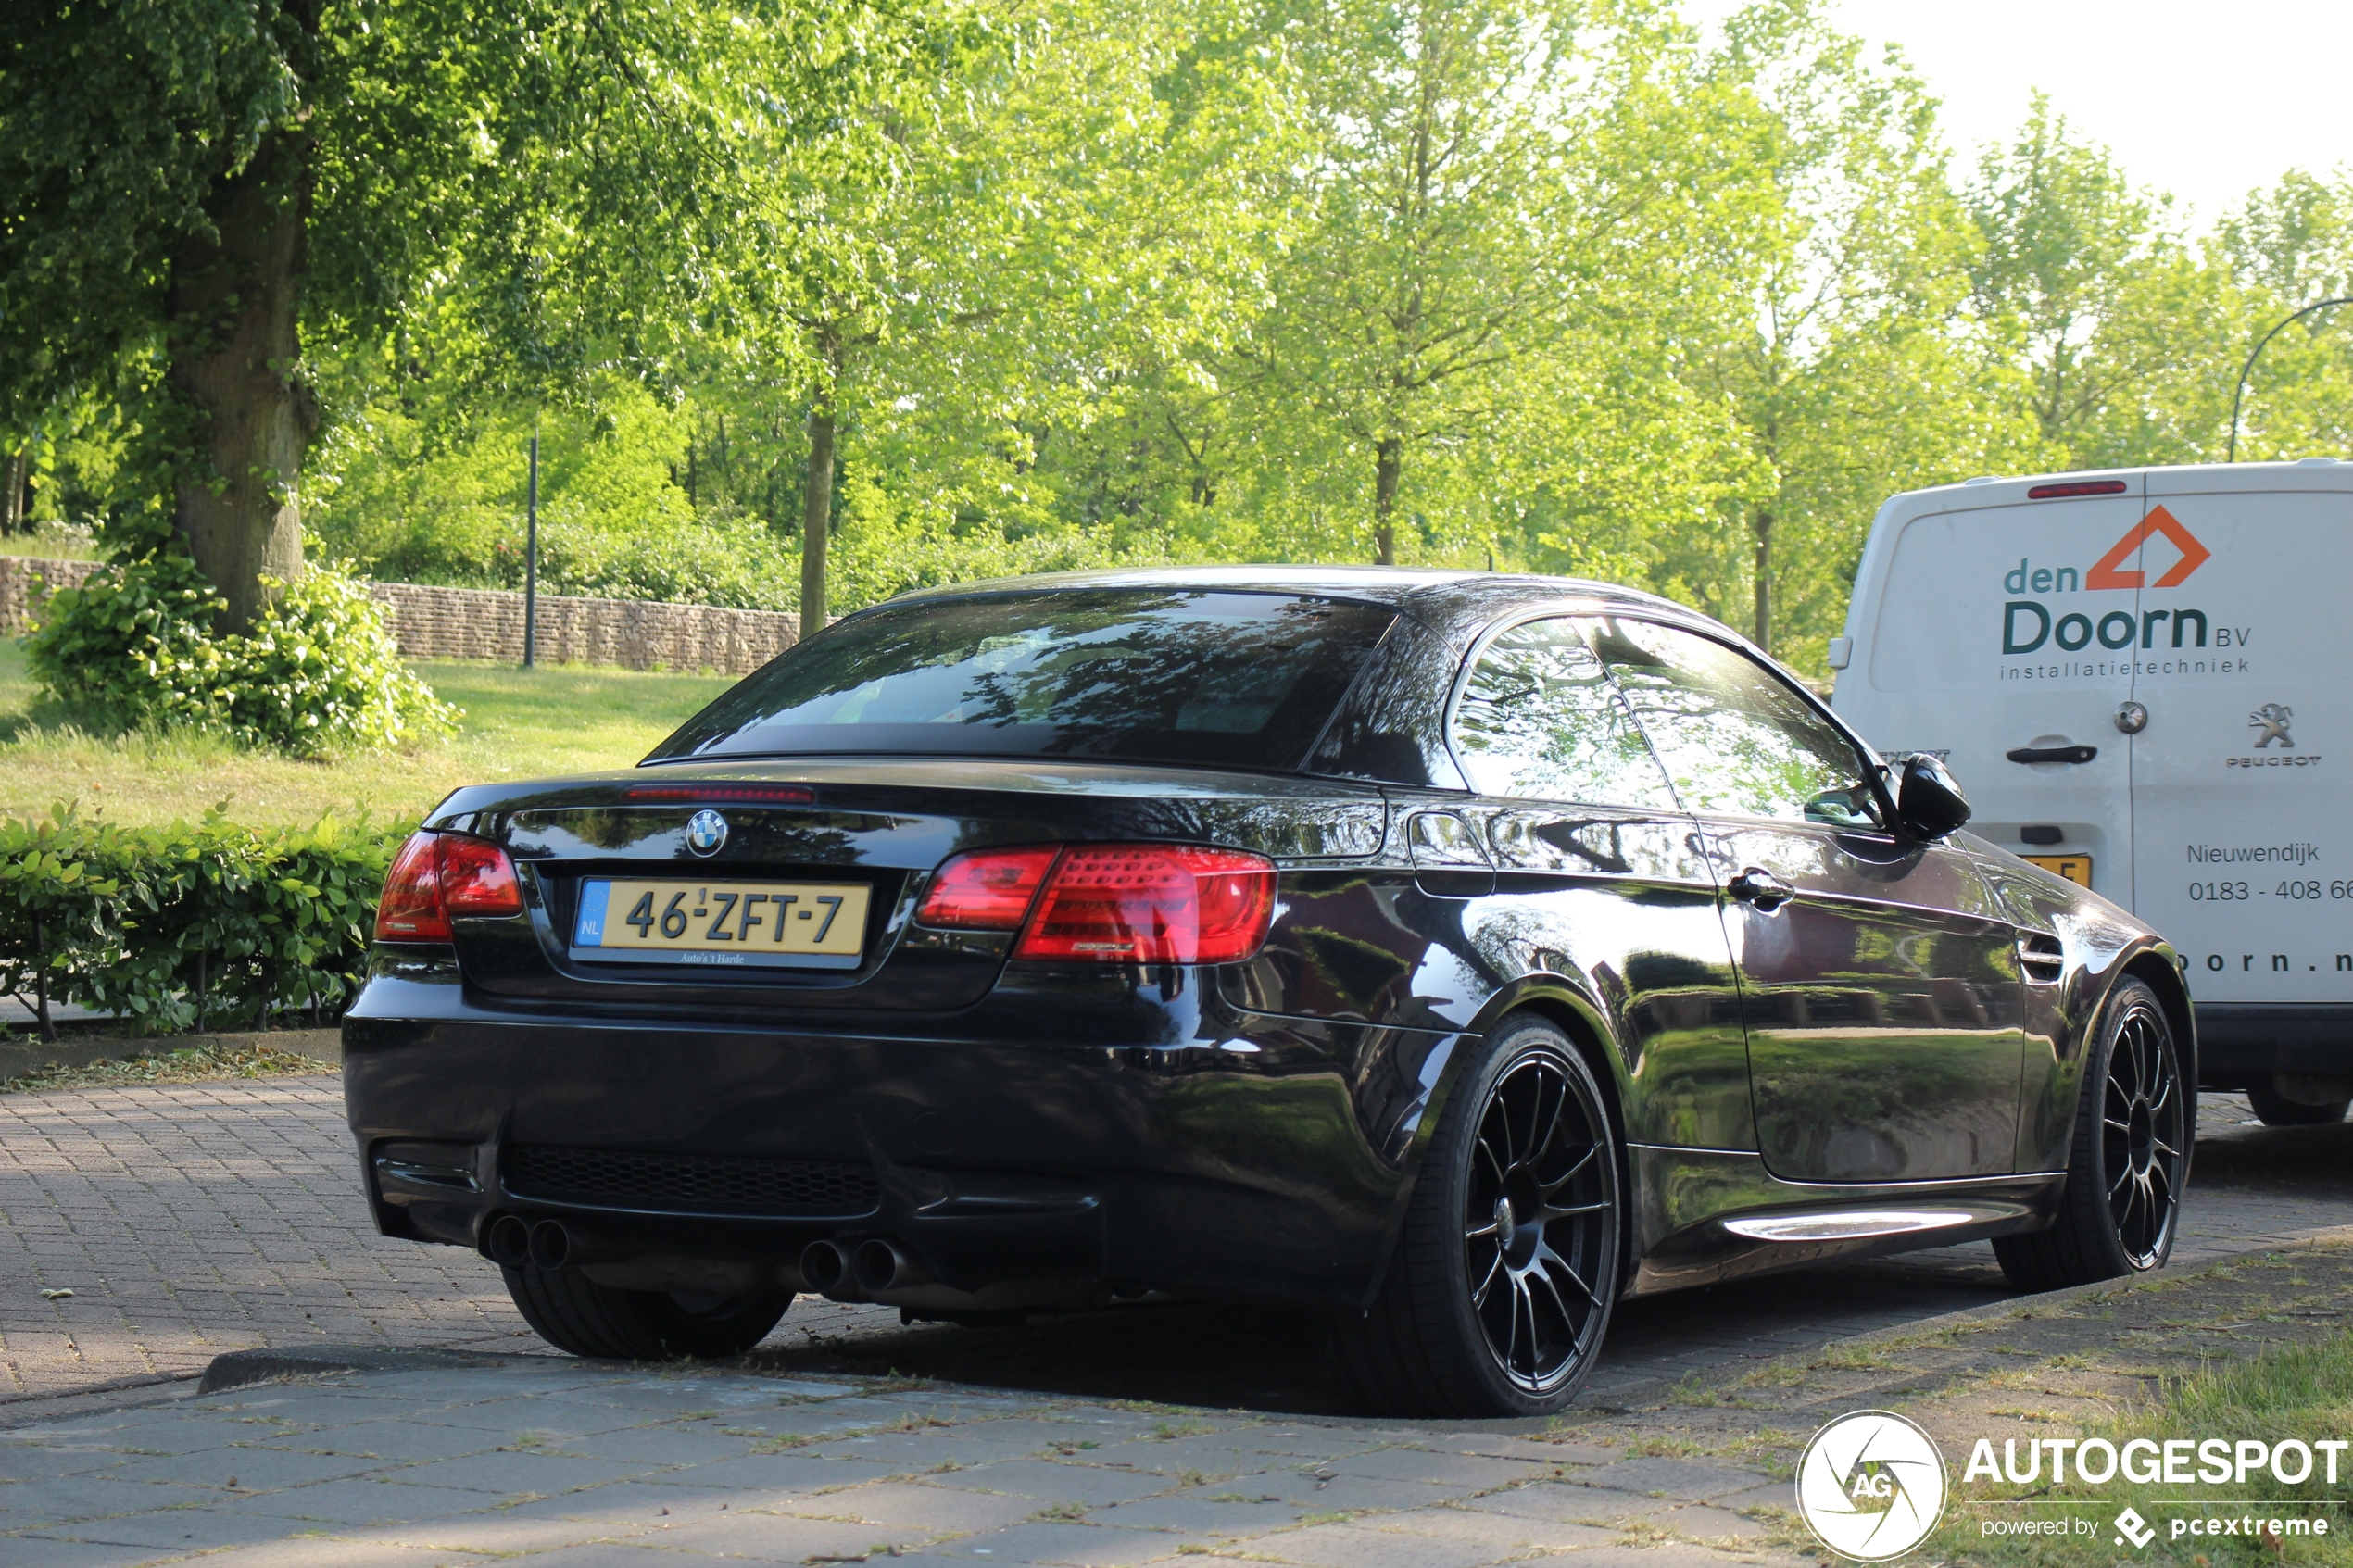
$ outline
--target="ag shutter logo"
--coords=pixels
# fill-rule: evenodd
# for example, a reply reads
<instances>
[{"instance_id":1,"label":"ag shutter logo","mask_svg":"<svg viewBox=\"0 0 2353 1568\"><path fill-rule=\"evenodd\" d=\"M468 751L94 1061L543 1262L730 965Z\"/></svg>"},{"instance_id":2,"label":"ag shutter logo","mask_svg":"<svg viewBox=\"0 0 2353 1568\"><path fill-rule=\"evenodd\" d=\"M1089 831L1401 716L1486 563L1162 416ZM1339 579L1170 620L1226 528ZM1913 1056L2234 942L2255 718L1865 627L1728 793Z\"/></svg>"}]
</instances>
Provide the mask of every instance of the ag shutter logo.
<instances>
[{"instance_id":1,"label":"ag shutter logo","mask_svg":"<svg viewBox=\"0 0 2353 1568\"><path fill-rule=\"evenodd\" d=\"M1837 1418L1821 1428L1809 1443L1799 1462L1795 1487L1799 1512L1819 1540L1833 1552L1857 1562L1881 1562L1899 1556L1919 1545L1943 1517L1948 1478L1941 1453L1926 1431L1905 1417L1884 1411L1862 1411Z\"/></svg>"}]
</instances>

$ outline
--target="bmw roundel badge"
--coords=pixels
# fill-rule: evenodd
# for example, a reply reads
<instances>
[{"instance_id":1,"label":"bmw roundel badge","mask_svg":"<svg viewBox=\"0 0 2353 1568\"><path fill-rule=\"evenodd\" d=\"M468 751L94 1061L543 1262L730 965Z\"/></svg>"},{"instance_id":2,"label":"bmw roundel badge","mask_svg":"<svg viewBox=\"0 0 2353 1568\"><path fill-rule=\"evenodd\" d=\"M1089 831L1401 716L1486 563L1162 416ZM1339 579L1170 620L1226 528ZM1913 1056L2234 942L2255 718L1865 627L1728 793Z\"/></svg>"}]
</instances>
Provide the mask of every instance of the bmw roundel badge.
<instances>
[{"instance_id":1,"label":"bmw roundel badge","mask_svg":"<svg viewBox=\"0 0 2353 1568\"><path fill-rule=\"evenodd\" d=\"M718 852L725 844L730 827L725 818L717 810L706 809L698 811L689 819L686 828L686 842L692 852L701 856L710 856Z\"/></svg>"}]
</instances>

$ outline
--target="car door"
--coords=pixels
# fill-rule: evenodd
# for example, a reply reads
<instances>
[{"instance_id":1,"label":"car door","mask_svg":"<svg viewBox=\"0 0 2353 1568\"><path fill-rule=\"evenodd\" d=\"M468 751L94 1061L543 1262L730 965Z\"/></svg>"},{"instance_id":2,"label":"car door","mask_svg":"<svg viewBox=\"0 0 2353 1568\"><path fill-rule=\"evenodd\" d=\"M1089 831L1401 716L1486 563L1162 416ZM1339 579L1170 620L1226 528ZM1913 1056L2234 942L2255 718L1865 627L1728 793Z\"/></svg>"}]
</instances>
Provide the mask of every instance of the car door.
<instances>
[{"instance_id":1,"label":"car door","mask_svg":"<svg viewBox=\"0 0 2353 1568\"><path fill-rule=\"evenodd\" d=\"M1598 625L1594 644L1706 841L1728 895L1722 910L1740 982L1758 1144L1768 1170L1784 1180L1834 1183L1911 1181L2004 1173L2013 1170L2022 1059L2022 993L2015 935L1968 855L1956 847L1906 843L1889 831L1870 759L1797 686L1742 650L1690 630L1621 617Z\"/></svg>"},{"instance_id":2,"label":"car door","mask_svg":"<svg viewBox=\"0 0 2353 1568\"><path fill-rule=\"evenodd\" d=\"M2051 868L2130 908L2133 902L2133 771L2116 712L2133 695L2133 630L2138 609L2135 532L2141 521L2139 475L2062 483L2003 481L1935 495L1935 509L1875 531L1850 622L1859 634L1855 665L1841 672L1833 707L1874 747L1938 752L1970 787L1974 832L2018 854L2045 857Z\"/></svg>"},{"instance_id":3,"label":"car door","mask_svg":"<svg viewBox=\"0 0 2353 1568\"><path fill-rule=\"evenodd\" d=\"M1483 825L1494 877L1493 896L1478 901L1473 938L1516 956L1515 967L1581 971L1614 1026L1630 1075L1627 1135L1633 1143L1726 1148L1753 1148L1753 1126L1738 988L1717 905L1718 890L1705 850L1647 745L1586 642L1586 620L1554 615L1505 626L1478 651L1454 708L1451 739L1478 798L1465 816Z\"/></svg>"},{"instance_id":4,"label":"car door","mask_svg":"<svg viewBox=\"0 0 2353 1568\"><path fill-rule=\"evenodd\" d=\"M2336 465L2241 472L2207 469L2152 473L2142 558L2134 561L2145 644L2133 695L2145 709L2145 728L2130 737L2135 813L2133 912L2170 938L2184 960L2200 1011L2220 1005L2236 1015L2230 1022L2271 1047L2293 1031L2312 1031L2315 1005L2353 1003L2353 883L2341 826L2347 798L2341 737L2353 726L2353 646L2334 571L2353 535L2353 500ZM2345 1072L2353 1060L2341 1047L2307 1057L2311 1071Z\"/></svg>"}]
</instances>

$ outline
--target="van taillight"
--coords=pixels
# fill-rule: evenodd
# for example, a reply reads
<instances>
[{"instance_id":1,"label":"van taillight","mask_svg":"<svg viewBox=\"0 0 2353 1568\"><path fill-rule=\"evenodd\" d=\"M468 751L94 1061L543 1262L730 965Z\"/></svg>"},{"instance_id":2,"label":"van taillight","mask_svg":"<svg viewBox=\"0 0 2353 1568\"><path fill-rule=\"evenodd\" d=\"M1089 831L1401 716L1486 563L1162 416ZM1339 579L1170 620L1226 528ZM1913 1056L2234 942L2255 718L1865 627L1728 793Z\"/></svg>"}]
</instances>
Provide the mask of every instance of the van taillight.
<instances>
[{"instance_id":1,"label":"van taillight","mask_svg":"<svg viewBox=\"0 0 2353 1568\"><path fill-rule=\"evenodd\" d=\"M976 851L944 863L917 916L924 925L1021 931L1013 958L1091 962L1215 964L1239 961L1256 954L1271 924L1277 872L1272 860L1248 852L1202 847L1114 843Z\"/></svg>"},{"instance_id":2,"label":"van taillight","mask_svg":"<svg viewBox=\"0 0 2353 1568\"><path fill-rule=\"evenodd\" d=\"M2126 494L2128 487L2127 483L2120 480L2106 480L2050 483L2030 487L2028 499L2061 498Z\"/></svg>"},{"instance_id":3,"label":"van taillight","mask_svg":"<svg viewBox=\"0 0 2353 1568\"><path fill-rule=\"evenodd\" d=\"M406 841L390 866L376 916L375 935L379 941L450 942L449 916L493 917L521 915L523 904L513 865L504 850L495 844L463 835L421 831Z\"/></svg>"}]
</instances>

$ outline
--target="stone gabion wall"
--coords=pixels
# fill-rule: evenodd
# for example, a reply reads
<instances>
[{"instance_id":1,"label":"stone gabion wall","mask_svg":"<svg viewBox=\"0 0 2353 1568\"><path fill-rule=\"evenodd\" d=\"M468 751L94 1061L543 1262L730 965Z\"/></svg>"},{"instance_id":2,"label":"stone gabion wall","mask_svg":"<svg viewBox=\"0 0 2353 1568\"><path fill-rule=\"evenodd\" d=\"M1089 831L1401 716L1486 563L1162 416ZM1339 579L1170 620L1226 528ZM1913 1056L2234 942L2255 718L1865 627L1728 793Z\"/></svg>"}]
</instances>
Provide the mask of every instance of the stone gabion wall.
<instances>
[{"instance_id":1,"label":"stone gabion wall","mask_svg":"<svg viewBox=\"0 0 2353 1568\"><path fill-rule=\"evenodd\" d=\"M102 563L0 556L0 634L16 635L29 628L34 605L56 588L80 585ZM41 586L36 589L35 580L40 579Z\"/></svg>"},{"instance_id":2,"label":"stone gabion wall","mask_svg":"<svg viewBox=\"0 0 2353 1568\"><path fill-rule=\"evenodd\" d=\"M747 673L793 645L798 635L797 615L652 602L541 595L538 599L536 657L540 661ZM386 610L386 621L406 656L423 659L476 659L520 662L523 640L523 600L520 592L378 583L369 590ZM98 563L0 557L0 634L19 634L29 625L37 597L60 586L79 586ZM36 596L34 578L46 583Z\"/></svg>"},{"instance_id":3,"label":"stone gabion wall","mask_svg":"<svg viewBox=\"0 0 2353 1568\"><path fill-rule=\"evenodd\" d=\"M729 673L747 673L793 645L798 635L798 618L792 614L663 603L540 595L537 604L536 658L542 662L616 665L632 669L705 669ZM523 643L523 597L519 592L380 583L371 585L404 653L411 657L521 660Z\"/></svg>"}]
</instances>

